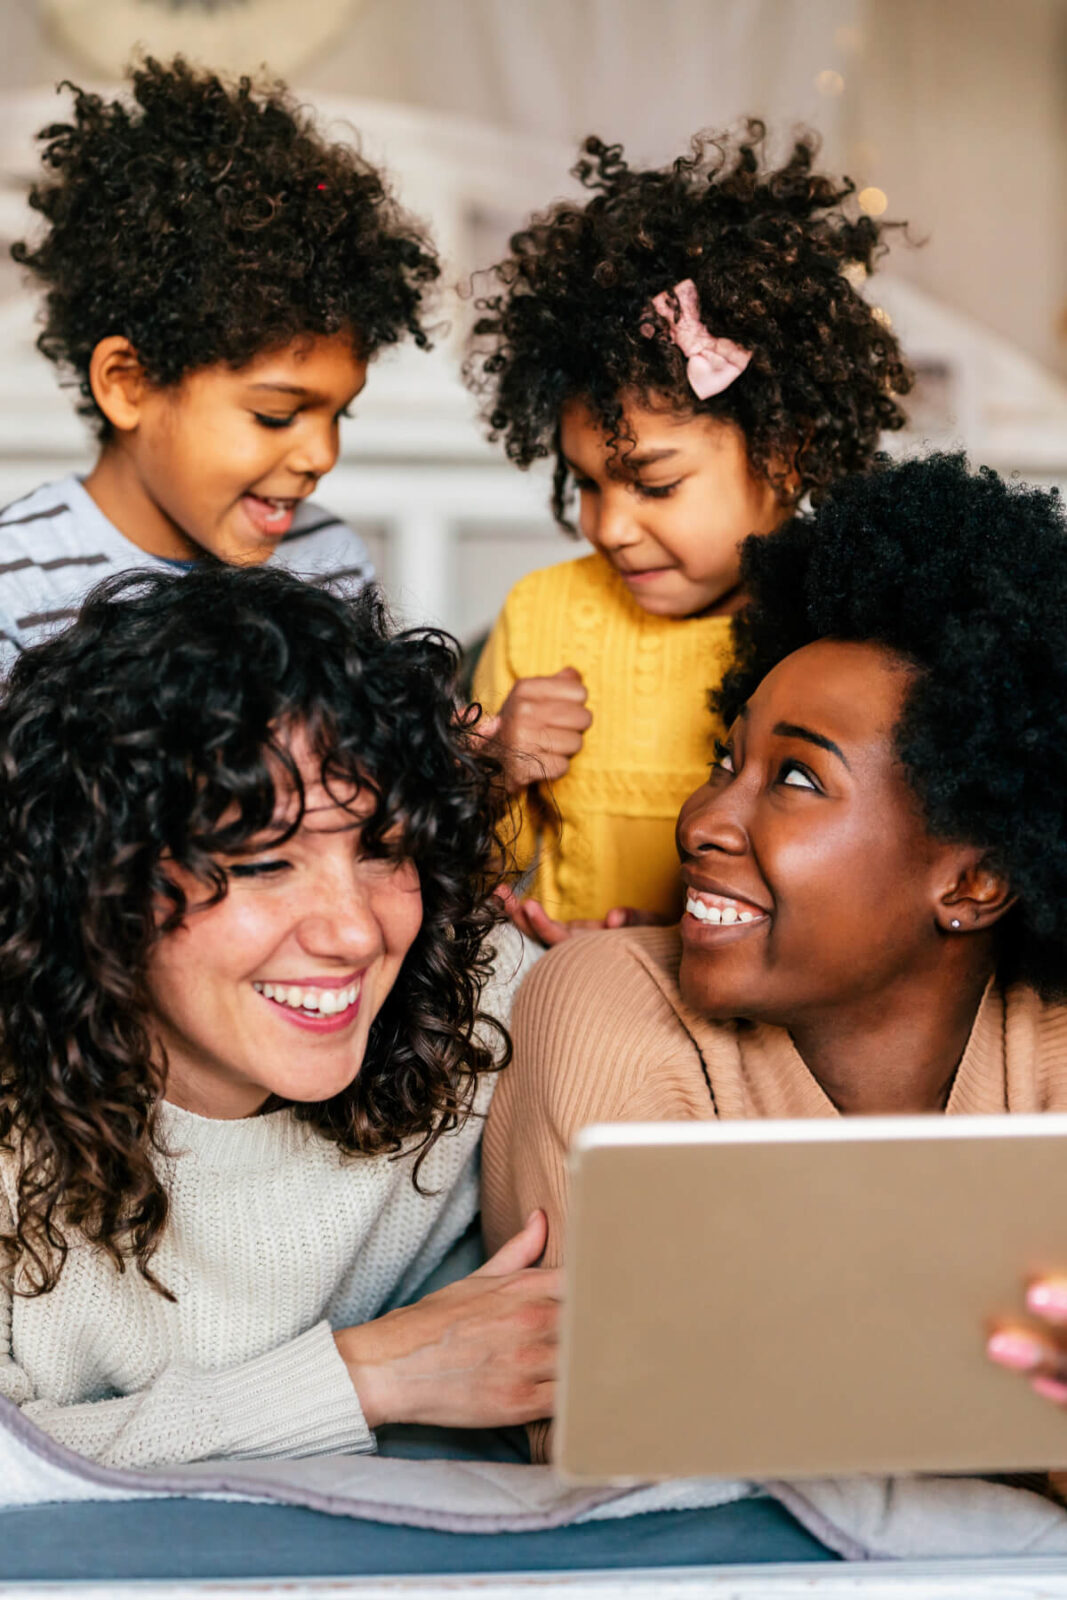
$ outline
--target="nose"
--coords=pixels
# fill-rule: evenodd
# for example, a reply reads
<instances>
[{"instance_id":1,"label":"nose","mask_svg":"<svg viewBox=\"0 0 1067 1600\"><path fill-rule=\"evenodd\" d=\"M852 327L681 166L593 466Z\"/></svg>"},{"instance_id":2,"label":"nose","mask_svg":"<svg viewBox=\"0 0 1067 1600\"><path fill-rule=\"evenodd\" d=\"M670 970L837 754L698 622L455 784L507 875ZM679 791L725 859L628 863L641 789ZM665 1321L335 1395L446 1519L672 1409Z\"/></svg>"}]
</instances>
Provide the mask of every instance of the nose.
<instances>
[{"instance_id":1,"label":"nose","mask_svg":"<svg viewBox=\"0 0 1067 1600\"><path fill-rule=\"evenodd\" d=\"M724 785L706 785L696 791L682 807L676 830L678 852L681 859L706 859L709 855L718 853L736 857L750 852L750 840L743 814L743 801L736 782Z\"/></svg>"},{"instance_id":2,"label":"nose","mask_svg":"<svg viewBox=\"0 0 1067 1600\"><path fill-rule=\"evenodd\" d=\"M335 465L339 451L339 431L335 422L306 416L298 438L294 442L288 463L291 470L298 474L318 479L327 474Z\"/></svg>"},{"instance_id":3,"label":"nose","mask_svg":"<svg viewBox=\"0 0 1067 1600\"><path fill-rule=\"evenodd\" d=\"M607 552L620 550L636 543L641 535L635 519L632 496L625 492L620 485L611 485L598 495L583 496L581 523L582 532L597 548Z\"/></svg>"},{"instance_id":4,"label":"nose","mask_svg":"<svg viewBox=\"0 0 1067 1600\"><path fill-rule=\"evenodd\" d=\"M342 883L334 872L309 890L296 930L300 945L309 956L357 967L367 965L382 949L382 931L369 898L354 875Z\"/></svg>"}]
</instances>

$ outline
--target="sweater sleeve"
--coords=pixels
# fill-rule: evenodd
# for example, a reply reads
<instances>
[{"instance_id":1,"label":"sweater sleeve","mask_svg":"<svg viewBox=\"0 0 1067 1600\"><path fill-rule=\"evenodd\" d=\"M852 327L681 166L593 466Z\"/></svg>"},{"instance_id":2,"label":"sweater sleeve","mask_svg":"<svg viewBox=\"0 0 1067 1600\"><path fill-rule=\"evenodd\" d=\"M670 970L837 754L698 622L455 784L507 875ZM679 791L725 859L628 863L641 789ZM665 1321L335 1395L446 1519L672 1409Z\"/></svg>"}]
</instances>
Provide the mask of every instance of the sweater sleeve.
<instances>
[{"instance_id":1,"label":"sweater sleeve","mask_svg":"<svg viewBox=\"0 0 1067 1600\"><path fill-rule=\"evenodd\" d=\"M511 659L509 602L506 603L495 622L476 666L473 681L474 698L482 705L487 714L496 715L519 675L513 668Z\"/></svg>"},{"instance_id":2,"label":"sweater sleeve","mask_svg":"<svg viewBox=\"0 0 1067 1600\"><path fill-rule=\"evenodd\" d=\"M127 1468L173 1465L210 1458L286 1458L372 1451L377 1447L327 1322L323 1321L281 1347L225 1370L212 1371L174 1364L138 1393L63 1406L36 1394L30 1376L17 1364L12 1345L12 1293L0 1286L0 1394L20 1407L30 1421L78 1454L105 1465ZM0 1186L0 1233L9 1233L13 1222L6 1197Z\"/></svg>"},{"instance_id":3,"label":"sweater sleeve","mask_svg":"<svg viewBox=\"0 0 1067 1600\"><path fill-rule=\"evenodd\" d=\"M592 1122L632 1120L649 1060L661 1042L671 1048L669 1020L664 1035L662 998L650 976L633 955L627 931L583 935L551 951L538 963L518 994L512 1021L514 1056L496 1088L484 1138L482 1204L486 1248L490 1254L519 1229L533 1208L542 1208L548 1217L548 1239L541 1265L554 1268L562 1265L567 1201L567 1153L575 1132ZM551 1425L534 1423L528 1429L532 1459L545 1462L551 1454Z\"/></svg>"},{"instance_id":4,"label":"sweater sleeve","mask_svg":"<svg viewBox=\"0 0 1067 1600\"><path fill-rule=\"evenodd\" d=\"M670 937L670 929L612 930L580 935L544 955L520 988L512 1015L513 1060L500 1076L490 1109L483 1149L482 1209L487 1248L492 1253L520 1228L532 1209L544 1208L550 1223L544 1265L561 1264L567 1203L566 1161L570 1143L579 1129L595 1122L626 1121L679 1114L675 1077L691 1071L692 1046L642 957L645 945Z\"/></svg>"},{"instance_id":5,"label":"sweater sleeve","mask_svg":"<svg viewBox=\"0 0 1067 1600\"><path fill-rule=\"evenodd\" d=\"M488 715L497 715L511 689L522 675L514 666L512 652L512 600L510 595L491 631L476 668L473 681L473 698L481 704ZM518 872L525 873L535 862L538 850L539 823L525 793L513 797L510 807L510 826L506 830L508 849Z\"/></svg>"}]
</instances>

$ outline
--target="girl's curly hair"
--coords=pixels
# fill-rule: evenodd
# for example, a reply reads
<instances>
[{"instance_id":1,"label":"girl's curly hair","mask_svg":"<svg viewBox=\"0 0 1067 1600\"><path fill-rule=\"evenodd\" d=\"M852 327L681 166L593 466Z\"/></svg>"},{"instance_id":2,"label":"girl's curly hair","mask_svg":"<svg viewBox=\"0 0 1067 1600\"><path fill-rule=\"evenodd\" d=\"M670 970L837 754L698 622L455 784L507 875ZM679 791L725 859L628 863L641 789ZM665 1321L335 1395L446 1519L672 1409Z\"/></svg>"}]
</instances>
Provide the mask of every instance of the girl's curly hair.
<instances>
[{"instance_id":1,"label":"girl's curly hair","mask_svg":"<svg viewBox=\"0 0 1067 1600\"><path fill-rule=\"evenodd\" d=\"M735 663L710 700L727 727L771 668L798 648L820 638L878 643L917 668L896 735L897 750L933 836L979 846L1018 894L1018 903L1001 922L998 963L1004 976L1022 978L1048 997L1067 995L1067 521L1058 492L1005 482L989 467L972 476L962 455L934 455L875 470L836 485L812 518L796 518L775 533L744 542L741 577L751 603L734 621Z\"/></svg>"},{"instance_id":2,"label":"girl's curly hair","mask_svg":"<svg viewBox=\"0 0 1067 1600\"><path fill-rule=\"evenodd\" d=\"M912 384L893 332L851 283L846 268L871 270L885 249L886 230L903 226L848 214L845 205L855 185L812 170L819 145L812 134L797 139L784 165L769 165L764 123L748 118L739 135L703 133L692 140L691 154L660 170L632 170L620 148L589 137L573 174L595 195L585 206L560 201L511 238L511 254L493 270L502 292L480 300L467 375L484 396L491 437L503 436L508 456L523 468L554 453L556 464L552 508L558 522L570 531L568 474L558 449L560 407L570 399L584 398L612 444L620 473L625 473L624 396L666 397L677 410L732 420L743 430L752 466L775 485L784 503L808 493L815 500L838 477L869 463L882 430L900 429L906 420L897 400ZM695 281L705 326L753 352L744 375L720 395L698 401L686 382L685 361L651 299L686 278ZM783 474L791 468L800 486L786 491Z\"/></svg>"},{"instance_id":3,"label":"girl's curly hair","mask_svg":"<svg viewBox=\"0 0 1067 1600\"><path fill-rule=\"evenodd\" d=\"M507 1035L478 1009L491 961L485 940L496 919L488 894L498 868L499 767L474 740L452 697L458 658L454 641L432 630L392 633L379 597L369 590L351 602L277 571L207 567L180 574L125 573L97 587L68 631L20 656L0 699L0 1144L20 1151L15 1234L0 1242L37 1294L55 1286L73 1229L104 1249L120 1270L130 1257L153 1284L149 1262L167 1220L167 1196L154 1167L156 1105L164 1090L165 1066L154 1049L145 968L154 942L181 926L189 905L165 867L174 863L196 875L213 905L227 894L226 858L287 840L300 825L305 797L288 742L295 728L304 728L333 792L354 780L375 804L361 831L361 850L409 858L418 869L424 910L421 929L373 1026L362 1066L350 1087L325 1103L294 1104L293 1113L353 1157L415 1149L421 1160L437 1138L468 1115L478 1077L508 1058ZM277 823L276 774L299 807L286 825Z\"/></svg>"},{"instance_id":4,"label":"girl's curly hair","mask_svg":"<svg viewBox=\"0 0 1067 1600\"><path fill-rule=\"evenodd\" d=\"M48 126L39 135L48 176L31 190L30 205L46 219L47 229L38 243L16 242L11 255L35 274L46 291L41 353L73 373L83 397L79 409L106 439L109 427L93 398L88 376L92 351L103 338L119 334L130 340L151 383L170 387L191 371L219 363L242 367L260 353L304 335L349 334L364 359L409 333L422 348L429 342L420 320L425 291L440 272L433 248L390 196L381 174L349 145L327 142L280 84L258 85L245 76L234 84L177 59L167 65L149 59L131 75L132 103L109 101L74 86L73 119Z\"/></svg>"}]
</instances>

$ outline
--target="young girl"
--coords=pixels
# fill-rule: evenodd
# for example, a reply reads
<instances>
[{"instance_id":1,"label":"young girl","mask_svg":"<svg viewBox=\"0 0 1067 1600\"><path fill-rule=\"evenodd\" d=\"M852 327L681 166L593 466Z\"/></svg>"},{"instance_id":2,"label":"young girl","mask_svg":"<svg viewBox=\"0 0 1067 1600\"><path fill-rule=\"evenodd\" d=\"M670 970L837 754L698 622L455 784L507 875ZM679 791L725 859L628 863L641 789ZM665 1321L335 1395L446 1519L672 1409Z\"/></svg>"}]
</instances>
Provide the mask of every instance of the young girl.
<instances>
[{"instance_id":1,"label":"young girl","mask_svg":"<svg viewBox=\"0 0 1067 1600\"><path fill-rule=\"evenodd\" d=\"M69 620L89 587L110 571L196 561L208 554L242 566L267 562L356 586L371 573L366 551L356 534L307 499L337 459L339 422L364 385L375 352L409 334L424 347L423 296L438 271L433 251L385 190L382 176L347 145L328 143L279 85L231 84L177 60L168 66L149 61L132 75L129 103L75 90L71 119L43 130L45 176L30 195L45 230L12 252L45 290L41 351L73 379L101 447L89 476L48 484L0 514L0 661Z\"/></svg>"},{"instance_id":2,"label":"young girl","mask_svg":"<svg viewBox=\"0 0 1067 1600\"><path fill-rule=\"evenodd\" d=\"M706 770L713 732L704 703L728 660L730 615L740 606L739 544L748 534L770 532L806 494L815 501L839 476L870 462L881 431L904 424L898 398L910 384L895 338L854 286L884 248L885 226L846 208L853 184L813 172L815 142L799 139L782 167L768 161L762 124L750 122L740 140L706 137L666 170L634 171L615 147L591 138L576 172L595 195L584 208L562 201L512 240L513 254L494 270L503 287L476 326L476 368L489 395L488 420L517 465L555 457L554 514L567 529L570 488L579 496L578 526L596 554L528 575L509 595L475 675L475 696L500 717L499 734L510 789L526 796L524 859L534 857L533 834L540 830L540 855L521 923L550 943L572 919L598 920L626 905L668 919L680 913L673 834L678 807Z\"/></svg>"},{"instance_id":3,"label":"young girl","mask_svg":"<svg viewBox=\"0 0 1067 1600\"><path fill-rule=\"evenodd\" d=\"M370 592L350 603L283 573L205 567L184 575L133 574L108 580L69 630L19 657L0 703L0 1302L0 1394L78 1453L127 1468L216 1457L291 1457L374 1449L376 1427L394 1421L481 1428L552 1412L554 1277L530 1269L545 1243L541 1216L482 1271L409 1304L477 1212L477 1148L494 1070L505 1054L501 1032L480 1009L492 917L485 899L496 859L497 771L454 714L455 653L435 634L391 635Z\"/></svg>"}]
</instances>

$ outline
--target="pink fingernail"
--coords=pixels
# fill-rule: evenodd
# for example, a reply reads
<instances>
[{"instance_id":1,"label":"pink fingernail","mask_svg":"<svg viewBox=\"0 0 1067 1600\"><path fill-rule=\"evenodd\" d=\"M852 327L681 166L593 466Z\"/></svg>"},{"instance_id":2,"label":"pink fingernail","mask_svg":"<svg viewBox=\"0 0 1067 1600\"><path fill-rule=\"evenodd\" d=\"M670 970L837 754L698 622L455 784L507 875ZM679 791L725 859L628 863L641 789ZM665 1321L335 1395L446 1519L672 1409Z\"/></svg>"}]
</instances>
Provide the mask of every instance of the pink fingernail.
<instances>
[{"instance_id":1,"label":"pink fingernail","mask_svg":"<svg viewBox=\"0 0 1067 1600\"><path fill-rule=\"evenodd\" d=\"M1031 1380L1031 1387L1036 1393L1049 1400L1062 1404L1067 1404L1067 1383L1047 1377L1038 1377Z\"/></svg>"},{"instance_id":2,"label":"pink fingernail","mask_svg":"<svg viewBox=\"0 0 1067 1600\"><path fill-rule=\"evenodd\" d=\"M1004 1331L992 1335L987 1343L986 1350L989 1358L1001 1365L1017 1371L1029 1371L1041 1363L1045 1354L1043 1347L1035 1340L1021 1333Z\"/></svg>"},{"instance_id":3,"label":"pink fingernail","mask_svg":"<svg viewBox=\"0 0 1067 1600\"><path fill-rule=\"evenodd\" d=\"M1067 1319L1067 1284L1061 1282L1044 1280L1030 1285L1026 1294L1026 1305L1032 1312Z\"/></svg>"}]
</instances>

